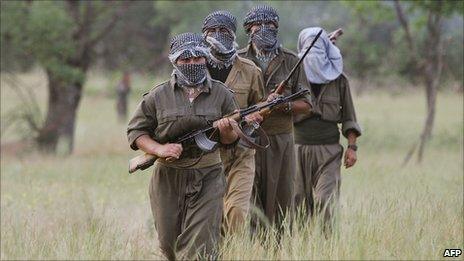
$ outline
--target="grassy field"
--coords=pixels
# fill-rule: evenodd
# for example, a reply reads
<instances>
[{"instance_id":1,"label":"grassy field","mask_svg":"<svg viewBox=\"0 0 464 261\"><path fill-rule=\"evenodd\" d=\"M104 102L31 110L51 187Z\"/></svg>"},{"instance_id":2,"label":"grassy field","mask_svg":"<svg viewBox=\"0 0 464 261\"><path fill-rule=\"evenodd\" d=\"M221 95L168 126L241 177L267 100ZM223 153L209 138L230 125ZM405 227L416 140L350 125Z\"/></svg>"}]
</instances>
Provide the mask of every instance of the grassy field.
<instances>
[{"instance_id":1,"label":"grassy field","mask_svg":"<svg viewBox=\"0 0 464 261\"><path fill-rule=\"evenodd\" d=\"M407 151L417 140L425 115L424 95L421 90L399 90L367 92L355 99L359 120L365 132L359 140L358 164L351 169L342 171L342 183L340 217L337 233L325 240L314 227L303 223L303 228L284 235L279 249L271 239L263 243L244 234L226 238L222 247L222 258L229 259L442 259L445 248L463 248L463 93L441 91L438 97L437 115L433 139L428 145L423 164L412 162L403 169L400 165ZM13 142L22 136L12 128L2 135L1 180L1 259L160 259L148 199L149 170L129 176L127 172L127 160L137 154L128 149L125 136L125 124L116 122L115 103L110 91L114 76L93 74L88 82L78 115L75 153L70 157L41 155L26 147L26 151L15 152ZM35 73L20 76L22 80L33 88L42 105L46 103L44 77ZM5 114L17 104L17 98L3 80L1 90L2 125ZM151 86L150 79L134 77L138 94ZM134 110L139 97L133 94L129 109Z\"/></svg>"}]
</instances>

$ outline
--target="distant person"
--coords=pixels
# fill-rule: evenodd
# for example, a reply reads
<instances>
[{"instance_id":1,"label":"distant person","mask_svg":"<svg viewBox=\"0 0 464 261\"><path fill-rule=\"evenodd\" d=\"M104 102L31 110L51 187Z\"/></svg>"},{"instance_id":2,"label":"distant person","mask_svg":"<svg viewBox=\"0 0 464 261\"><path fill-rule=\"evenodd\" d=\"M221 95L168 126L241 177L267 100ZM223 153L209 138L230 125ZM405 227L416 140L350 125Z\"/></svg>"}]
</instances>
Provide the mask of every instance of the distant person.
<instances>
[{"instance_id":1,"label":"distant person","mask_svg":"<svg viewBox=\"0 0 464 261\"><path fill-rule=\"evenodd\" d=\"M140 149L159 158L155 163L149 189L151 205L160 247L168 260L181 259L216 259L223 209L223 199L225 188L225 180L219 150L205 153L194 142L179 144L169 142L192 131L208 127L209 123L230 113L236 109L233 95L224 84L209 77L206 66L206 59L208 55L208 49L201 34L186 33L174 36L170 47L169 58L174 68L171 79L157 86L144 95L128 125L127 134L131 148L135 150ZM237 141L238 136L230 125L238 123L226 118L219 120L217 125L219 130L217 140L221 144L231 144Z\"/></svg>"},{"instance_id":2,"label":"distant person","mask_svg":"<svg viewBox=\"0 0 464 261\"><path fill-rule=\"evenodd\" d=\"M260 70L252 61L238 56L236 49L236 19L229 11L216 11L207 15L204 21L202 30L204 36L210 47L211 56L207 66L211 77L224 83L234 92L235 99L240 109L246 108L263 100L264 96L264 89L262 75ZM221 157L223 161L225 173L227 180L226 193L224 197L224 231L233 232L243 225L250 207L251 196L255 174L255 150L244 146L240 143L229 149L221 148ZM253 120L261 121L263 118Z\"/></svg>"},{"instance_id":3,"label":"distant person","mask_svg":"<svg viewBox=\"0 0 464 261\"><path fill-rule=\"evenodd\" d=\"M341 134L348 139L348 145L344 158L344 167L351 168L357 161L356 152L358 148L356 144L357 137L361 136L361 129L357 122L355 111L347 78L343 73L343 62L339 49L330 41L325 30L303 61L304 70L311 87L313 97L313 113L308 117L297 116L294 124L297 162L296 203L300 204L305 201L308 212L314 217L320 213L323 217L325 228L329 228L335 205L338 201L341 179L340 175L341 161L343 153L343 148L340 144L340 132L337 124L341 124ZM314 27L301 30L298 41L298 52L301 57L321 28Z\"/></svg>"},{"instance_id":4,"label":"distant person","mask_svg":"<svg viewBox=\"0 0 464 261\"><path fill-rule=\"evenodd\" d=\"M130 73L126 71L125 71L122 79L117 86L116 90L117 94L117 104L116 106L117 110L118 118L121 122L125 122L127 118L128 94L129 96L131 88L130 77Z\"/></svg>"},{"instance_id":5,"label":"distant person","mask_svg":"<svg viewBox=\"0 0 464 261\"><path fill-rule=\"evenodd\" d=\"M306 97L293 102L290 102L274 112L262 122L262 127L269 137L270 147L265 150L258 150L255 157L256 165L256 172L254 193L257 207L262 210L270 223L275 224L280 228L282 219L289 209L293 206L294 196L295 168L295 159L292 112L296 114L310 111L310 100ZM249 43L247 47L238 51L239 55L252 61L261 69L264 81L265 96L269 101L275 99L278 95L274 93L275 88L289 75L291 69L298 61L298 56L291 51L282 47L278 37L279 17L275 9L266 5L259 5L251 9L245 16L243 26L249 37ZM286 96L308 88L308 83L302 70L298 70L292 77L282 93Z\"/></svg>"}]
</instances>

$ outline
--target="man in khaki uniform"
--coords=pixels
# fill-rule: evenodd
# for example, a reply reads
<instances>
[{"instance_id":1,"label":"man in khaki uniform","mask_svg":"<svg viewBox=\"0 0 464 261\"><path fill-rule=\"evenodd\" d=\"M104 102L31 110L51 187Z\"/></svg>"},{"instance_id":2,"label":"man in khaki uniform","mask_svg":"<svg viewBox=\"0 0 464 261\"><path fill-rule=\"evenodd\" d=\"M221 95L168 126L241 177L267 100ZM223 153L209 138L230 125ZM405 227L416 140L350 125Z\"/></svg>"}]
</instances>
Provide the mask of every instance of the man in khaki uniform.
<instances>
[{"instance_id":1,"label":"man in khaki uniform","mask_svg":"<svg viewBox=\"0 0 464 261\"><path fill-rule=\"evenodd\" d=\"M303 62L304 69L311 86L314 101L312 115L301 120L297 119L295 125L295 136L297 163L296 201L300 205L304 200L308 213L322 212L325 225L324 228L330 228L334 207L334 203L338 202L340 183L340 171L343 148L339 143L340 133L337 124L342 124L342 135L348 139L348 148L345 153L344 164L347 169L356 163L356 138L361 135L361 129L356 120L356 115L347 78L342 74L343 66L342 57L337 47L331 43L325 30ZM306 28L299 34L298 50L301 54L305 51L321 28Z\"/></svg>"},{"instance_id":2,"label":"man in khaki uniform","mask_svg":"<svg viewBox=\"0 0 464 261\"><path fill-rule=\"evenodd\" d=\"M129 123L127 134L131 149L139 149L159 157L155 164L149 190L151 205L161 249L168 259L191 259L201 257L214 258L217 244L220 237L220 227L222 218L225 183L219 150L204 154L193 141L181 144L169 143L178 137L197 129L206 127L211 122L236 110L233 95L221 82L210 79L206 68L207 47L201 34L186 33L173 37L169 56L174 68L172 79L159 85L143 96L142 100ZM218 122L219 135L218 139L221 144L230 144L236 141L238 137L231 127L232 120L223 119ZM195 164L201 155L200 160Z\"/></svg>"},{"instance_id":3,"label":"man in khaki uniform","mask_svg":"<svg viewBox=\"0 0 464 261\"><path fill-rule=\"evenodd\" d=\"M262 123L262 127L269 136L270 142L270 148L256 152L256 172L254 192L257 206L262 210L271 223L276 221L279 226L283 214L292 206L294 198L295 162L292 113L309 112L310 108L308 97L287 104L279 110L275 111ZM250 37L250 44L245 48L238 51L239 55L251 60L260 67L263 73L265 95L270 101L277 96L272 93L278 84L284 80L298 60L297 56L290 51L280 46L277 36L279 18L275 9L265 5L252 8L246 15L244 22L244 29ZM300 90L309 88L304 74L297 70L283 91L283 95L287 96Z\"/></svg>"},{"instance_id":4,"label":"man in khaki uniform","mask_svg":"<svg viewBox=\"0 0 464 261\"><path fill-rule=\"evenodd\" d=\"M263 82L260 69L250 60L237 56L236 49L235 35L236 29L236 19L229 11L215 11L207 16L204 20L202 31L210 47L211 56L207 64L208 69L212 78L225 83L235 94L235 99L240 109L248 107L262 101L264 97ZM249 209L255 171L254 149L248 148L239 143L231 148L221 148L221 157L223 161L227 184L224 200L224 227L226 231L232 232L238 229L243 224Z\"/></svg>"}]
</instances>

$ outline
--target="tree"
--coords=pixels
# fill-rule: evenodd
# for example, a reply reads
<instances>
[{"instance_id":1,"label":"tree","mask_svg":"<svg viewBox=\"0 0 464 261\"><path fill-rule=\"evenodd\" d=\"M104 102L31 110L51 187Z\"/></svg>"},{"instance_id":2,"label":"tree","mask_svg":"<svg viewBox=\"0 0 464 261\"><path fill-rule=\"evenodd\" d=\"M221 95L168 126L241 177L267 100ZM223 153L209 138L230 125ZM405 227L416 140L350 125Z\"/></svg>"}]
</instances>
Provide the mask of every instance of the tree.
<instances>
[{"instance_id":1,"label":"tree","mask_svg":"<svg viewBox=\"0 0 464 261\"><path fill-rule=\"evenodd\" d=\"M407 44L409 51L409 58L418 73L419 78L423 83L425 88L427 112L425 122L420 137L419 142L412 147L405 159L404 164L408 163L418 146L418 152L417 157L418 163L422 161L426 143L431 138L435 119L437 93L440 83L443 66L444 41L443 40L443 22L444 18L451 15L456 11L463 12L463 3L454 1L423 1L411 2L408 14L404 9L401 3L397 0L395 0L394 5L398 20L403 30L403 38ZM425 37L415 37L411 29L410 18L415 10L426 16L415 16L421 18L416 25L416 31L425 30Z\"/></svg>"},{"instance_id":2,"label":"tree","mask_svg":"<svg viewBox=\"0 0 464 261\"><path fill-rule=\"evenodd\" d=\"M344 66L350 75L355 77L360 81L360 85L356 89L359 93L364 90L365 82L373 78L381 72L382 66L385 62L385 50L391 48L392 43L391 38L395 27L394 14L391 9L380 2L376 1L357 2L349 1L343 1L344 5L349 8L351 12L344 29L345 33L342 40L337 43L342 51L344 58Z\"/></svg>"},{"instance_id":3,"label":"tree","mask_svg":"<svg viewBox=\"0 0 464 261\"><path fill-rule=\"evenodd\" d=\"M154 24L152 19L161 15L152 2L144 1L138 1L131 3L130 7L122 16L119 23L113 29L97 46L97 55L100 63L104 69L124 71L125 70L133 70L149 72L160 71L165 63L159 62L165 58L167 62L166 52L168 45L170 27L170 23L162 23Z\"/></svg>"},{"instance_id":4,"label":"tree","mask_svg":"<svg viewBox=\"0 0 464 261\"><path fill-rule=\"evenodd\" d=\"M48 103L46 117L35 139L41 149L48 152L56 152L57 144L63 142L65 153L72 153L73 146L76 115L88 69L93 61L95 47L112 29L118 21L123 13L128 7L128 2L119 2L115 3L88 1L75 1L70 0L62 2L44 2L40 1L18 2L2 2L2 17L13 10L15 15L9 15L8 27L2 28L13 40L18 45L29 54L45 69L48 80Z\"/></svg>"}]
</instances>

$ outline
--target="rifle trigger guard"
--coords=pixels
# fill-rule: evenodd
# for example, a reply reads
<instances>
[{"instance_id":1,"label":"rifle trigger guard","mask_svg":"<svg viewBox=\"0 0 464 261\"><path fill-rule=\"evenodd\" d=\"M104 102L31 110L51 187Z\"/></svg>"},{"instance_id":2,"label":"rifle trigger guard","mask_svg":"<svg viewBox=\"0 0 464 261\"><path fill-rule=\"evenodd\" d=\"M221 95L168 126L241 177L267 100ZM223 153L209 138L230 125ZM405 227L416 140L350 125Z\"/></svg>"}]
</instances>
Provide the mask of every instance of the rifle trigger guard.
<instances>
[{"instance_id":1,"label":"rifle trigger guard","mask_svg":"<svg viewBox=\"0 0 464 261\"><path fill-rule=\"evenodd\" d=\"M267 135L258 123L254 122L250 125L246 125L241 129L238 125L234 124L232 126L234 130L238 135L243 143L247 146L256 149L266 149L270 144L269 138ZM259 144L254 141L257 139L250 136L256 131L260 139L258 140L264 140L264 144Z\"/></svg>"}]
</instances>

